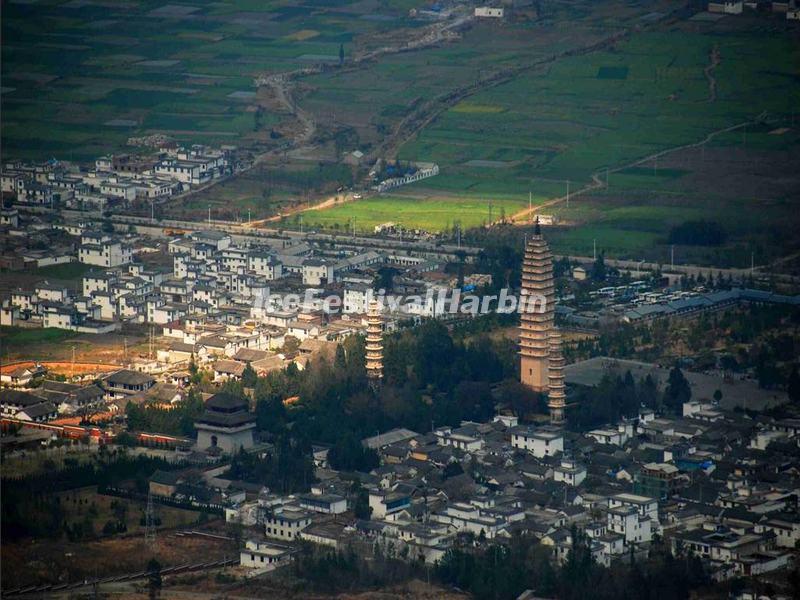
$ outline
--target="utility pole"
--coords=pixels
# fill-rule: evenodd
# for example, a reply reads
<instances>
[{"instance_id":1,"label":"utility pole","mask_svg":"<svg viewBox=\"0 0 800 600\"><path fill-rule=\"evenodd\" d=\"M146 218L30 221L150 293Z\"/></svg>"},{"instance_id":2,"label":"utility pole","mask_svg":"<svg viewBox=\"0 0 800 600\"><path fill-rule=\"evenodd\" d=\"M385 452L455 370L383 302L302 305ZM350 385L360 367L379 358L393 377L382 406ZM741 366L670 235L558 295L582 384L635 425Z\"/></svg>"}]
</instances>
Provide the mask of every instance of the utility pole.
<instances>
[{"instance_id":1,"label":"utility pole","mask_svg":"<svg viewBox=\"0 0 800 600\"><path fill-rule=\"evenodd\" d=\"M151 221L155 220L154 219L154 201L155 200L151 199Z\"/></svg>"},{"instance_id":2,"label":"utility pole","mask_svg":"<svg viewBox=\"0 0 800 600\"><path fill-rule=\"evenodd\" d=\"M72 348L72 355L71 374L71 378L74 378L75 364L75 346L73 343Z\"/></svg>"},{"instance_id":3,"label":"utility pole","mask_svg":"<svg viewBox=\"0 0 800 600\"><path fill-rule=\"evenodd\" d=\"M593 260L596 260L596 239L597 238L593 239Z\"/></svg>"},{"instance_id":4,"label":"utility pole","mask_svg":"<svg viewBox=\"0 0 800 600\"><path fill-rule=\"evenodd\" d=\"M251 210L252 209L248 208L248 227L251 223Z\"/></svg>"},{"instance_id":5,"label":"utility pole","mask_svg":"<svg viewBox=\"0 0 800 600\"><path fill-rule=\"evenodd\" d=\"M750 273L751 277L753 277L754 271L754 252L751 252L751 262Z\"/></svg>"},{"instance_id":6,"label":"utility pole","mask_svg":"<svg viewBox=\"0 0 800 600\"><path fill-rule=\"evenodd\" d=\"M675 244L671 245L671 267L674 271L674 245Z\"/></svg>"},{"instance_id":7,"label":"utility pole","mask_svg":"<svg viewBox=\"0 0 800 600\"><path fill-rule=\"evenodd\" d=\"M145 520L146 521L145 530L145 543L152 550L154 550L156 545L156 533L154 507L152 497L152 493L148 491Z\"/></svg>"},{"instance_id":8,"label":"utility pole","mask_svg":"<svg viewBox=\"0 0 800 600\"><path fill-rule=\"evenodd\" d=\"M532 193L529 189L529 221L532 221L533 216L532 215Z\"/></svg>"},{"instance_id":9,"label":"utility pole","mask_svg":"<svg viewBox=\"0 0 800 600\"><path fill-rule=\"evenodd\" d=\"M208 222L209 228L211 225L211 205L209 205L208 208Z\"/></svg>"},{"instance_id":10,"label":"utility pole","mask_svg":"<svg viewBox=\"0 0 800 600\"><path fill-rule=\"evenodd\" d=\"M570 180L567 180L567 184L566 201L566 207L569 208L570 192Z\"/></svg>"}]
</instances>

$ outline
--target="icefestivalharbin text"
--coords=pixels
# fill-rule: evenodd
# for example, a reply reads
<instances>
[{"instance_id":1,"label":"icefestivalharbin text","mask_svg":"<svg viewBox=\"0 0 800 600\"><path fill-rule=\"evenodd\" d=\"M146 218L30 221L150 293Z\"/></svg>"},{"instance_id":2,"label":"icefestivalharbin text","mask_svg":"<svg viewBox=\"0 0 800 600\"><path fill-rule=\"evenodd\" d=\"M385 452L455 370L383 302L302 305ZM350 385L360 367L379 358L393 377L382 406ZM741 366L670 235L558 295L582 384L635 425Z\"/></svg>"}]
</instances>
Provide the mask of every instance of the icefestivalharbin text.
<instances>
[{"instance_id":1,"label":"icefestivalharbin text","mask_svg":"<svg viewBox=\"0 0 800 600\"><path fill-rule=\"evenodd\" d=\"M266 313L300 309L321 310L329 314L344 313L363 313L372 300L377 302L382 312L436 316L447 314L469 314L474 315L494 313L504 314L519 313L545 313L547 298L542 294L517 294L506 288L501 289L498 295L480 295L463 292L459 289L428 289L425 295L406 295L386 294L384 290L373 291L369 290L361 295L361 301L347 304L339 295L323 295L324 290L309 288L302 295L297 293L271 293L268 287L257 293L254 298L254 307Z\"/></svg>"}]
</instances>

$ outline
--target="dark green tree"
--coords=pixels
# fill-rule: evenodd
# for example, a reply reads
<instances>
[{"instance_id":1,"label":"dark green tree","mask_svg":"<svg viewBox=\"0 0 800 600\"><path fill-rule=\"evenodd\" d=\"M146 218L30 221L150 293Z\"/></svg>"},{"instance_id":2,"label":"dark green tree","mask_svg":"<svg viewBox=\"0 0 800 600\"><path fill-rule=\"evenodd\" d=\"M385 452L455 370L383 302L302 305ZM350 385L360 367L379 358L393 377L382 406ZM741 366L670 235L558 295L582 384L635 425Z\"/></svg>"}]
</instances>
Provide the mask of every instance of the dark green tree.
<instances>
[{"instance_id":1,"label":"dark green tree","mask_svg":"<svg viewBox=\"0 0 800 600\"><path fill-rule=\"evenodd\" d=\"M152 600L159 597L162 585L161 566L159 562L153 557L147 564L149 598Z\"/></svg>"},{"instance_id":2,"label":"dark green tree","mask_svg":"<svg viewBox=\"0 0 800 600\"><path fill-rule=\"evenodd\" d=\"M664 402L666 407L674 413L681 413L683 403L688 402L691 398L692 394L690 384L678 367L674 367L670 372L666 388L664 394Z\"/></svg>"}]
</instances>

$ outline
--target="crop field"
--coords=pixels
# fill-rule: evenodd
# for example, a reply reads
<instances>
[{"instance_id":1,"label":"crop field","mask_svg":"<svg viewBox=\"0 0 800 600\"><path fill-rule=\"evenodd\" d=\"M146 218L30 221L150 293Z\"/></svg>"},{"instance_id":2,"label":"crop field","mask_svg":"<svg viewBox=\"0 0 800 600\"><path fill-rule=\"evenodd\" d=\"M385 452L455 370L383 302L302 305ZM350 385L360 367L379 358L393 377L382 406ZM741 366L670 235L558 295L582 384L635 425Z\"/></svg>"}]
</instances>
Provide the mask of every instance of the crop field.
<instances>
[{"instance_id":1,"label":"crop field","mask_svg":"<svg viewBox=\"0 0 800 600\"><path fill-rule=\"evenodd\" d=\"M370 3L309 3L304 6L290 6L281 1L230 0L218 2L199 0L186 4L166 4L150 0L139 2L78 0L64 2L56 0L41 3L3 1L2 124L2 158L87 160L124 146L128 137L160 132L187 142L242 144L262 139L282 116L268 111L256 118L255 75L294 70L331 59L338 62L340 43L349 54L355 34L367 34L406 25L404 2L383 2L380 9L388 19L381 21L361 18L374 12Z\"/></svg>"},{"instance_id":2,"label":"crop field","mask_svg":"<svg viewBox=\"0 0 800 600\"><path fill-rule=\"evenodd\" d=\"M725 243L711 247L676 245L675 262L743 267L749 266L752 257L757 264L766 264L785 254L800 250L796 234L800 224L797 201L800 190L800 174L794 149L800 142L800 132L792 131L776 134L773 128L761 125L750 130L746 144L742 133L717 140L705 149L695 148L679 151L662 158L659 163L627 169L610 175L608 188L574 199L567 208L563 203L552 209L561 224L549 232L548 237L557 252L574 255L591 255L595 241L598 249L617 257L669 262L671 249L668 239L671 228L687 221L713 221L723 227L727 237Z\"/></svg>"},{"instance_id":3,"label":"crop field","mask_svg":"<svg viewBox=\"0 0 800 600\"><path fill-rule=\"evenodd\" d=\"M794 40L788 36L756 37L745 34L693 33L678 30L637 34L608 51L558 60L545 71L525 74L508 83L480 93L453 107L401 149L400 158L437 162L463 182L485 178L484 170L469 166L476 161L508 161L512 165L507 171L492 169L495 179L561 180L581 184L588 183L593 174L675 146L700 141L707 133L754 118L764 111L775 117L787 116L800 99L800 91L794 78L798 55ZM718 83L717 98L709 102L709 85L703 73L715 45L720 50L721 64L713 71ZM478 114L469 109L474 106L492 108ZM775 61L783 55L795 60Z\"/></svg>"},{"instance_id":4,"label":"crop field","mask_svg":"<svg viewBox=\"0 0 800 600\"><path fill-rule=\"evenodd\" d=\"M531 70L509 82L468 97L445 112L399 150L400 159L438 162L442 174L402 189L406 204L418 196L417 219L433 228L460 218L463 224L484 222L487 202L493 198L517 198L516 207L524 208L528 189L545 201L590 183L594 174L604 182L609 168L609 188L586 198L576 197L568 210L563 204L543 212L558 212L565 225L554 232L554 243L560 251L590 255L594 240L612 256L667 258L666 238L671 226L693 219L724 221L730 242L724 249L681 249L685 257L705 262L717 258L723 264L749 264L751 251L765 260L773 257L764 244L770 227L784 236L786 227L798 224L791 198L797 196L797 182L786 174L796 172L797 130L790 125L793 106L800 105L800 88L795 77L800 59L795 31L768 36L751 35L746 24L724 22L687 29L683 25L635 34L609 50L555 61L545 70ZM670 154L630 168L619 168L661 151L699 142L715 131L764 116L768 122L713 137L704 147ZM351 205L328 210L343 223L354 216L372 223L371 215L389 216L383 199L367 199L363 210ZM460 212L446 217L425 198L444 195ZM715 47L721 62L709 71L717 84L714 95L705 71ZM788 184L778 190L765 175L753 177L759 169ZM758 213L746 226L735 224L742 211ZM742 147L749 157L733 157ZM755 223L757 232L747 231Z\"/></svg>"}]
</instances>

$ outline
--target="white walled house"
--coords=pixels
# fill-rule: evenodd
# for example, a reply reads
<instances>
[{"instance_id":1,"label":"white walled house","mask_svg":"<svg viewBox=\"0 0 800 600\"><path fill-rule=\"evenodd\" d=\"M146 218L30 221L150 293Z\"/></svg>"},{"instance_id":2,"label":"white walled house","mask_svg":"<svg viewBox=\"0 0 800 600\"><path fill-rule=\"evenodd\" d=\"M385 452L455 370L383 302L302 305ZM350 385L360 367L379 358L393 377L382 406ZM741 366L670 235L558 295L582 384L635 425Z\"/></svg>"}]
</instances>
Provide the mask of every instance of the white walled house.
<instances>
[{"instance_id":1,"label":"white walled house","mask_svg":"<svg viewBox=\"0 0 800 600\"><path fill-rule=\"evenodd\" d=\"M571 486L579 486L585 479L587 475L587 471L584 466L571 459L562 459L561 464L553 469L553 479L557 482L563 482Z\"/></svg>"},{"instance_id":2,"label":"white walled house","mask_svg":"<svg viewBox=\"0 0 800 600\"><path fill-rule=\"evenodd\" d=\"M334 266L325 261L320 259L307 259L302 266L302 281L304 285L313 286L318 286L333 282L334 278Z\"/></svg>"},{"instance_id":3,"label":"white walled house","mask_svg":"<svg viewBox=\"0 0 800 600\"><path fill-rule=\"evenodd\" d=\"M248 540L243 548L240 552L240 566L248 568L257 569L267 571L272 570L281 564L291 561L291 553L289 549L278 545L263 541Z\"/></svg>"},{"instance_id":4,"label":"white walled house","mask_svg":"<svg viewBox=\"0 0 800 600\"><path fill-rule=\"evenodd\" d=\"M343 312L351 314L365 314L367 311L367 305L373 294L371 288L366 285L348 285L345 289L343 295Z\"/></svg>"},{"instance_id":5,"label":"white walled house","mask_svg":"<svg viewBox=\"0 0 800 600\"><path fill-rule=\"evenodd\" d=\"M636 494L626 493L620 493L609 498L608 503L609 508L616 508L620 507L635 508L641 517L647 517L658 522L659 516L658 501L653 498Z\"/></svg>"},{"instance_id":6,"label":"white walled house","mask_svg":"<svg viewBox=\"0 0 800 600\"><path fill-rule=\"evenodd\" d=\"M621 426L616 429L610 427L606 428L600 428L592 430L586 433L587 436L595 439L598 443L610 445L623 446L628 441L629 437L624 428Z\"/></svg>"},{"instance_id":7,"label":"white walled house","mask_svg":"<svg viewBox=\"0 0 800 600\"><path fill-rule=\"evenodd\" d=\"M156 175L166 176L185 184L198 185L211 180L211 173L203 170L202 165L198 163L186 161L180 161L172 159L167 159L156 165L154 171Z\"/></svg>"},{"instance_id":8,"label":"white walled house","mask_svg":"<svg viewBox=\"0 0 800 600\"><path fill-rule=\"evenodd\" d=\"M102 182L100 186L100 191L103 195L121 199L127 201L133 201L136 197L136 187L132 182L126 181L121 181L114 178Z\"/></svg>"},{"instance_id":9,"label":"white walled house","mask_svg":"<svg viewBox=\"0 0 800 600\"><path fill-rule=\"evenodd\" d=\"M452 430L448 428L435 430L435 434L437 439L437 443L442 446L451 446L462 450L466 452L475 452L481 450L484 445L484 440L478 437L473 436L457 430Z\"/></svg>"},{"instance_id":10,"label":"white walled house","mask_svg":"<svg viewBox=\"0 0 800 600\"><path fill-rule=\"evenodd\" d=\"M95 291L90 295L92 305L99 308L100 310L99 318L106 320L111 320L117 317L117 304L115 296L109 292Z\"/></svg>"},{"instance_id":11,"label":"white walled house","mask_svg":"<svg viewBox=\"0 0 800 600\"><path fill-rule=\"evenodd\" d=\"M298 496L299 500L299 506L304 509L325 514L341 514L347 510L347 502L345 498L334 494L302 494Z\"/></svg>"},{"instance_id":12,"label":"white walled house","mask_svg":"<svg viewBox=\"0 0 800 600\"><path fill-rule=\"evenodd\" d=\"M34 310L37 299L36 295L32 292L18 290L11 293L10 302L11 305L20 309L21 310Z\"/></svg>"},{"instance_id":13,"label":"white walled house","mask_svg":"<svg viewBox=\"0 0 800 600\"><path fill-rule=\"evenodd\" d=\"M474 11L474 16L480 18L503 18L504 14L504 8L496 8L490 7L484 6L486 7L476 7Z\"/></svg>"},{"instance_id":14,"label":"white walled house","mask_svg":"<svg viewBox=\"0 0 800 600\"><path fill-rule=\"evenodd\" d=\"M90 272L83 276L82 283L82 294L85 296L90 296L94 292L111 292L111 283L117 279L114 275L105 273L94 273Z\"/></svg>"},{"instance_id":15,"label":"white walled house","mask_svg":"<svg viewBox=\"0 0 800 600\"><path fill-rule=\"evenodd\" d=\"M540 458L556 455L564 450L564 439L563 435L559 430L547 427L543 427L535 430L530 428L516 427L511 430L511 445L515 448L531 452L535 457Z\"/></svg>"},{"instance_id":16,"label":"white walled house","mask_svg":"<svg viewBox=\"0 0 800 600\"><path fill-rule=\"evenodd\" d=\"M296 540L300 532L310 525L312 521L311 515L304 511L284 509L267 516L264 521L265 533L268 537L291 542Z\"/></svg>"},{"instance_id":17,"label":"white walled house","mask_svg":"<svg viewBox=\"0 0 800 600\"><path fill-rule=\"evenodd\" d=\"M132 252L130 247L118 240L109 240L96 244L82 244L79 249L79 261L84 264L100 266L109 268L129 264L132 258Z\"/></svg>"},{"instance_id":18,"label":"white walled house","mask_svg":"<svg viewBox=\"0 0 800 600\"><path fill-rule=\"evenodd\" d=\"M268 280L273 280L280 279L283 275L282 263L278 258L266 252L257 251L250 254L248 258L248 270L264 277Z\"/></svg>"},{"instance_id":19,"label":"white walled house","mask_svg":"<svg viewBox=\"0 0 800 600\"><path fill-rule=\"evenodd\" d=\"M371 519L380 520L399 512L409 507L411 503L411 499L409 495L380 489L371 489L369 492L369 506L371 510Z\"/></svg>"},{"instance_id":20,"label":"white walled house","mask_svg":"<svg viewBox=\"0 0 800 600\"><path fill-rule=\"evenodd\" d=\"M607 515L608 531L624 536L626 543L646 543L652 541L651 522L650 517L642 517L636 508L620 506L620 507L609 509Z\"/></svg>"},{"instance_id":21,"label":"white walled house","mask_svg":"<svg viewBox=\"0 0 800 600\"><path fill-rule=\"evenodd\" d=\"M64 302L69 298L69 292L67 288L61 285L51 284L44 282L37 285L35 289L35 295L39 302L43 301Z\"/></svg>"}]
</instances>

